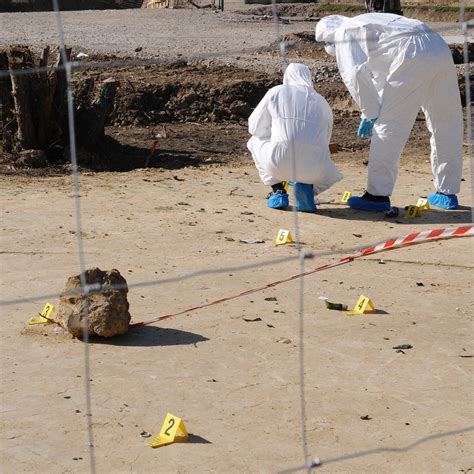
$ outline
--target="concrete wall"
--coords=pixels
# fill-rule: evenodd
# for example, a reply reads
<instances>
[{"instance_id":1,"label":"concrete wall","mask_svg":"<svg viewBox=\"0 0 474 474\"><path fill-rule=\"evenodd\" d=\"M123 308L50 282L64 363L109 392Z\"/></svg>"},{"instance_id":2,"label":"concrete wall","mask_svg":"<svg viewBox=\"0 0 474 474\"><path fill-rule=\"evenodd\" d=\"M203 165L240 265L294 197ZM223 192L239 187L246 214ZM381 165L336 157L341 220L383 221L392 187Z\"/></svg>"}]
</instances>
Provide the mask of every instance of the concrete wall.
<instances>
[{"instance_id":1,"label":"concrete wall","mask_svg":"<svg viewBox=\"0 0 474 474\"><path fill-rule=\"evenodd\" d=\"M58 0L59 6L61 10L103 9L141 8L143 0ZM0 12L29 11L48 11L52 10L52 0L0 0Z\"/></svg>"}]
</instances>

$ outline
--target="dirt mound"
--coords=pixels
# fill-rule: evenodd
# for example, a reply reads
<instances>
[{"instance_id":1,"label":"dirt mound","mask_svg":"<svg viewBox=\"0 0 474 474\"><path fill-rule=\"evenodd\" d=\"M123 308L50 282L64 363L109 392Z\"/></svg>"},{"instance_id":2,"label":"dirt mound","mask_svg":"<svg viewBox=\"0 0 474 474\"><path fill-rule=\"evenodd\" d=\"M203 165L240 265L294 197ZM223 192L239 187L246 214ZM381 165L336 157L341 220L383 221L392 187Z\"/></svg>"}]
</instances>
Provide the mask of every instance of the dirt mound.
<instances>
[{"instance_id":1,"label":"dirt mound","mask_svg":"<svg viewBox=\"0 0 474 474\"><path fill-rule=\"evenodd\" d=\"M215 123L238 122L245 124L251 112L269 89L281 83L281 78L276 74L268 75L247 70L218 65L188 64L184 62L157 66L148 66L118 71L114 76L121 84L116 97L115 108L110 116L109 123L114 126L154 126L158 124L191 122L204 123ZM324 95L336 112L352 110L350 96L342 82L335 62L326 56L328 62L318 65L313 71L313 79L317 90ZM285 37L288 42L294 41L294 46L288 50L288 61L298 62L302 56L312 57L325 54L321 45L311 42L306 34L298 34ZM81 95L84 88L80 85L91 78L82 77L76 85L77 101L81 102ZM104 79L96 74L95 79L100 80Z\"/></svg>"},{"instance_id":2,"label":"dirt mound","mask_svg":"<svg viewBox=\"0 0 474 474\"><path fill-rule=\"evenodd\" d=\"M109 119L113 125L146 125L162 123L191 121L202 122L214 122L246 120L268 89L279 83L277 76L266 76L253 72L230 67L207 65L190 65L183 61L175 64L143 67L135 71L122 72L122 86L118 92L115 110Z\"/></svg>"},{"instance_id":3,"label":"dirt mound","mask_svg":"<svg viewBox=\"0 0 474 474\"><path fill-rule=\"evenodd\" d=\"M366 12L363 4L325 3L320 3L316 4L278 4L276 7L278 16L286 18L298 18L311 21L316 21L324 16L335 14L339 14L351 17L362 14ZM448 21L450 22L459 20L460 10L459 6L440 5L403 5L402 8L405 16L423 21ZM249 15L271 19L273 13L272 6L262 6L256 8L238 12L243 15ZM467 7L465 10L465 19L470 20L474 18L474 7Z\"/></svg>"},{"instance_id":4,"label":"dirt mound","mask_svg":"<svg viewBox=\"0 0 474 474\"><path fill-rule=\"evenodd\" d=\"M314 31L307 31L309 32L292 33L283 35L282 39L286 44L286 49L287 59L294 62L306 58L314 60L320 60L326 62L335 62L334 58L328 56L324 49L323 44L315 42ZM279 51L279 43L274 43L270 50L275 51Z\"/></svg>"},{"instance_id":5,"label":"dirt mound","mask_svg":"<svg viewBox=\"0 0 474 474\"><path fill-rule=\"evenodd\" d=\"M281 83L281 77L219 64L199 63L188 64L183 60L174 63L109 70L76 72L75 77L75 104L80 108L83 95L89 94L88 83L102 81L112 75L120 84L105 136L102 141L92 148L82 148L77 151L79 165L89 169L123 171L146 167L157 167L170 169L226 163L241 163L246 150L245 144L248 138L247 119L253 109L270 88ZM365 148L367 144L346 133L347 129L356 130L360 114L342 81L334 60L325 54L322 46L312 40L312 34L306 33L285 35L284 40L292 44L287 56L289 61L305 61L299 58L324 58L324 62L313 62L311 67L315 88L330 103L335 117L334 140L345 150ZM57 156L47 156L48 162L44 171L0 153L0 172L11 174L22 173L24 168L31 175L63 174L70 171L66 162L69 158L68 147L58 150ZM465 102L463 67L458 66L461 96ZM453 54L461 55L461 48L453 47ZM278 53L262 51L261 55ZM151 152L156 141L157 151Z\"/></svg>"}]
</instances>

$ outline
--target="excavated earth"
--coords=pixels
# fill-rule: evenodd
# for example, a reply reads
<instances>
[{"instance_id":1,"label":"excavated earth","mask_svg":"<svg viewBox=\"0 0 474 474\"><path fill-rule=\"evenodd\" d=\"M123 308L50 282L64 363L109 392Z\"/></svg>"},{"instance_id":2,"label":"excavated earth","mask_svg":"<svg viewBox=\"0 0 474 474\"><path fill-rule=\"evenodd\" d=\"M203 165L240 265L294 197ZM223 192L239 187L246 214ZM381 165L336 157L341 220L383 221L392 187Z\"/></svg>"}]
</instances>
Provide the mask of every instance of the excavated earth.
<instances>
[{"instance_id":1,"label":"excavated earth","mask_svg":"<svg viewBox=\"0 0 474 474\"><path fill-rule=\"evenodd\" d=\"M79 165L89 169L125 171L146 166L151 167L173 168L185 166L197 166L204 163L224 163L237 166L246 152L247 130L247 118L268 89L280 83L280 74L206 61L188 62L184 59L160 64L124 68L81 71L75 74L75 103L79 109L92 84L98 84L110 77L121 81L115 104L115 108L109 119L105 139L97 148L78 150ZM321 45L314 42L312 32L289 33L282 37L287 45L287 62L311 62L315 89L327 99L333 110L335 120L332 140L344 151L365 150L368 145L367 141L357 140L347 130L355 130L359 119L359 113L341 79L334 61L326 55ZM59 160L56 154L50 158L48 166L40 168L26 168L3 154L0 165L0 172L38 175L69 172L69 167L65 164L69 149L65 148ZM407 147L425 149L428 144L428 134L420 113ZM257 57L276 57L278 49L275 44L259 49ZM99 61L112 64L116 58L97 54L89 57L87 62ZM461 46L451 46L456 64L462 62ZM458 65L460 90L464 101L464 69ZM469 52L474 57L474 47Z\"/></svg>"},{"instance_id":2,"label":"excavated earth","mask_svg":"<svg viewBox=\"0 0 474 474\"><path fill-rule=\"evenodd\" d=\"M102 81L112 77L120 82L114 110L108 120L105 138L98 147L78 150L79 166L86 169L123 171L145 167L175 168L185 166L198 166L206 163L239 166L246 155L247 118L268 89L282 81L279 66L280 43L274 40L279 29L272 26L272 6L256 6L228 0L225 12L178 10L155 11L129 10L122 14L111 11L91 15L86 12L64 13L64 24L73 59L81 52L88 52L82 68L74 73L75 103L79 110ZM276 13L287 22L280 25L281 37L286 46L286 61L303 62L311 68L316 90L326 98L334 112L333 141L345 152L361 152L349 158L363 161L368 142L354 137L360 114L341 80L335 63L314 40L314 25L318 18L333 12L350 16L362 13L358 5L324 4L279 4ZM42 14L12 14L1 18L13 28L0 33L0 43L10 44L26 40L37 51L48 44L54 48L56 42L54 16ZM25 166L0 151L0 173L42 175L70 173L68 146L55 144L48 154L48 161L35 168ZM430 22L445 33L460 34L456 23L459 13L449 8L404 5L406 15ZM406 150L422 156L428 145L428 134L421 113L411 134ZM465 102L465 92L462 44L451 45L454 60L457 65L461 97ZM120 67L121 60L140 60L143 64ZM474 97L474 66L471 66L471 97ZM469 44L469 60L474 62L474 44ZM160 32L171 31L169 39L161 38ZM466 8L466 20L474 15L471 8ZM210 57L197 59L200 53L212 53ZM347 154L335 155L335 160L347 159ZM189 28L184 25L197 21L202 24ZM93 17L98 28L90 28ZM87 68L98 62L101 67Z\"/></svg>"}]
</instances>

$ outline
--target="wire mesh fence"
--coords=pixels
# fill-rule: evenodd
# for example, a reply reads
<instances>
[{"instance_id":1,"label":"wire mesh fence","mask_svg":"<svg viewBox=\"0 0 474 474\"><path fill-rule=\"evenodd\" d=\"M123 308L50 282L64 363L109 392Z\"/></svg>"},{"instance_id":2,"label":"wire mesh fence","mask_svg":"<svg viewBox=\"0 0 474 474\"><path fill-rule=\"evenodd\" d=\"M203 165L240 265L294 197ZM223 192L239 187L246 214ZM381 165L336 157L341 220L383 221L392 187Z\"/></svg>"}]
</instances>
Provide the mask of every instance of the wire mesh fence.
<instances>
[{"instance_id":1,"label":"wire mesh fence","mask_svg":"<svg viewBox=\"0 0 474 474\"><path fill-rule=\"evenodd\" d=\"M85 217L82 210L81 177L78 166L75 119L75 94L74 73L80 71L102 71L127 67L154 66L180 60L188 61L208 59L218 59L225 55L250 54L259 51L259 47L244 48L223 52L205 52L187 57L175 56L152 58L127 58L102 61L73 61L67 53L65 30L58 0L53 0L61 61L61 65L33 67L14 71L15 76L38 74L54 70L64 72L67 84L67 102L68 140L71 166L72 190L75 206L74 212L77 253L81 278L81 291L87 298L92 293L110 291L110 287L98 287L88 284L85 277L85 272L88 265L86 254L86 244L83 238ZM298 365L297 369L298 381L299 414L294 416L293 423L298 426L302 457L301 461L292 467L286 468L282 466L281 472L310 471L319 467L385 451L407 452L432 439L470 432L474 427L463 428L421 438L416 441L401 448L378 448L326 459L313 456L318 453L319 447L310 445L308 438L306 399L305 341L306 295L304 278L300 277L295 308L298 339ZM328 251L314 251L309 252L301 247L302 235L300 218L295 206L293 210L293 228L296 244L296 254L289 257L266 259L259 259L256 263L205 268L174 277L139 282L127 285L128 289L137 289L162 285L170 285L205 276L213 278L220 274L239 273L271 266L280 266L289 262L298 263L298 276L310 274L306 263L312 259L322 257L335 258L346 252L352 252L362 255L366 246L349 247ZM84 333L83 382L85 412L84 416L87 434L87 443L89 455L89 472L96 472L96 458L99 454L94 445L94 419L93 415L94 401L91 379L93 375L90 365L90 347L88 339L89 309L86 303L82 320ZM469 34L474 24L464 19L466 0L462 0L460 21L463 33L463 53L465 69L466 99L466 136L472 176L474 172L473 168L471 90L471 66L469 62ZM276 50L281 68L277 73L281 73L288 63L287 52L290 45L282 39L279 14L275 0L273 0L272 11L274 28L272 40L278 45ZM4 306L59 297L59 293L31 295L27 297L0 300L0 305ZM380 245L386 246L387 242L396 241L398 236L392 237ZM7 77L12 71L0 71L0 76ZM293 160L293 175L296 175L296 165ZM355 256L350 256L346 261L351 262ZM313 286L311 291L318 291L317 287ZM379 244L374 244L369 248L376 248ZM112 289L121 289L118 285Z\"/></svg>"}]
</instances>

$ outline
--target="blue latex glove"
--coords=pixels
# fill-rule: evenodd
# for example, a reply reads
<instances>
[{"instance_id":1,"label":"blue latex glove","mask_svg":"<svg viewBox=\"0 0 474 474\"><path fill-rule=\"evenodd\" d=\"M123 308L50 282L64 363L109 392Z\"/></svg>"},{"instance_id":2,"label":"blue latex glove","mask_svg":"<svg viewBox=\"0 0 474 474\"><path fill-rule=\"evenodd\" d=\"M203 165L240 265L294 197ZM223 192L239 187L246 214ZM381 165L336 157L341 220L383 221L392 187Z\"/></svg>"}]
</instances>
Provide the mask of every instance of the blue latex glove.
<instances>
[{"instance_id":1,"label":"blue latex glove","mask_svg":"<svg viewBox=\"0 0 474 474\"><path fill-rule=\"evenodd\" d=\"M362 118L357 132L357 135L362 138L368 138L372 136L372 132L373 126L377 118L375 119L370 120L368 119Z\"/></svg>"}]
</instances>

